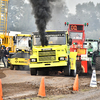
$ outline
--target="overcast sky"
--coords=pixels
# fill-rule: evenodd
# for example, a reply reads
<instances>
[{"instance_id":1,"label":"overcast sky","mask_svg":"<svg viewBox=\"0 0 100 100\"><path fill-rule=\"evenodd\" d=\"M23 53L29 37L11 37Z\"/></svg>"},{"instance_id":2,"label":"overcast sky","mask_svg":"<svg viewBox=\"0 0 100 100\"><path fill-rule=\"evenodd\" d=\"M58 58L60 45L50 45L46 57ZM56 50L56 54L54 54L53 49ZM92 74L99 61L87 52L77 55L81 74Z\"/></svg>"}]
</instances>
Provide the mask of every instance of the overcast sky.
<instances>
[{"instance_id":1,"label":"overcast sky","mask_svg":"<svg viewBox=\"0 0 100 100\"><path fill-rule=\"evenodd\" d=\"M95 5L98 3L100 3L100 0L65 0L68 8L70 12L71 13L75 14L76 8L75 6L79 3L82 4L83 3L87 3L91 1L92 3L93 1Z\"/></svg>"},{"instance_id":2,"label":"overcast sky","mask_svg":"<svg viewBox=\"0 0 100 100\"><path fill-rule=\"evenodd\" d=\"M76 6L78 3L82 4L83 3L87 3L91 1L92 3L93 1L95 5L98 3L100 3L100 0L65 0L70 13L71 13L75 14L76 10ZM26 2L24 3L29 3L29 0L23 0Z\"/></svg>"}]
</instances>

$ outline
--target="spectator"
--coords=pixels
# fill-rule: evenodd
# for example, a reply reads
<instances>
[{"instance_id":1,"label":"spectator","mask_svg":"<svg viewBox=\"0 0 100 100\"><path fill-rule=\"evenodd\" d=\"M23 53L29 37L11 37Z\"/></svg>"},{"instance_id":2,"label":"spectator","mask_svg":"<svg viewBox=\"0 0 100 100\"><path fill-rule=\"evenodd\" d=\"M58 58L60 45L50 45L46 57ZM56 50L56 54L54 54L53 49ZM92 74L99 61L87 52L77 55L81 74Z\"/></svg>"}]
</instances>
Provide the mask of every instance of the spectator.
<instances>
[{"instance_id":1,"label":"spectator","mask_svg":"<svg viewBox=\"0 0 100 100\"><path fill-rule=\"evenodd\" d=\"M1 45L0 50L0 55L5 68L6 68L6 65L4 60L5 54L4 55L5 51L5 50Z\"/></svg>"},{"instance_id":2,"label":"spectator","mask_svg":"<svg viewBox=\"0 0 100 100\"><path fill-rule=\"evenodd\" d=\"M6 49L4 53L5 53L5 58L8 59L9 53L9 48L7 46Z\"/></svg>"},{"instance_id":3,"label":"spectator","mask_svg":"<svg viewBox=\"0 0 100 100\"><path fill-rule=\"evenodd\" d=\"M9 48L7 46L6 49L4 53L5 57L5 62L6 60L7 64L6 66L8 67L8 62L9 52Z\"/></svg>"},{"instance_id":4,"label":"spectator","mask_svg":"<svg viewBox=\"0 0 100 100\"><path fill-rule=\"evenodd\" d=\"M1 44L0 46L0 62L1 60Z\"/></svg>"}]
</instances>

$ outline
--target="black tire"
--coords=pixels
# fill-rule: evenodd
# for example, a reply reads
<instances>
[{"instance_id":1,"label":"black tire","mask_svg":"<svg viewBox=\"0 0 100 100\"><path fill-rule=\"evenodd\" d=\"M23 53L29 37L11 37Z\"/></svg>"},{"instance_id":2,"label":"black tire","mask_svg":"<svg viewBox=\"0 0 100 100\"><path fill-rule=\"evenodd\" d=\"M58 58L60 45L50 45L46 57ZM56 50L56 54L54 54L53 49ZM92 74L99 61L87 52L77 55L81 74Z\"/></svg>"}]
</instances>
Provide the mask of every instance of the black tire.
<instances>
[{"instance_id":1,"label":"black tire","mask_svg":"<svg viewBox=\"0 0 100 100\"><path fill-rule=\"evenodd\" d=\"M76 66L75 70L71 70L70 73L71 76L75 77L77 73L77 68Z\"/></svg>"},{"instance_id":2,"label":"black tire","mask_svg":"<svg viewBox=\"0 0 100 100\"><path fill-rule=\"evenodd\" d=\"M24 66L22 65L20 65L19 68L20 70L24 70Z\"/></svg>"},{"instance_id":3,"label":"black tire","mask_svg":"<svg viewBox=\"0 0 100 100\"><path fill-rule=\"evenodd\" d=\"M13 70L14 70L14 66L12 65L10 65L10 69Z\"/></svg>"},{"instance_id":4,"label":"black tire","mask_svg":"<svg viewBox=\"0 0 100 100\"><path fill-rule=\"evenodd\" d=\"M42 71L38 71L38 75L49 75L49 71L44 70L46 71L40 70Z\"/></svg>"},{"instance_id":5,"label":"black tire","mask_svg":"<svg viewBox=\"0 0 100 100\"><path fill-rule=\"evenodd\" d=\"M81 75L83 73L83 69L81 65L81 61L76 61L77 71L76 69L77 73L77 74Z\"/></svg>"},{"instance_id":6,"label":"black tire","mask_svg":"<svg viewBox=\"0 0 100 100\"><path fill-rule=\"evenodd\" d=\"M100 57L96 57L96 65L95 66L96 70L100 70Z\"/></svg>"},{"instance_id":7,"label":"black tire","mask_svg":"<svg viewBox=\"0 0 100 100\"><path fill-rule=\"evenodd\" d=\"M70 60L68 56L68 62L67 66L64 67L64 74L65 76L69 76L70 74Z\"/></svg>"},{"instance_id":8,"label":"black tire","mask_svg":"<svg viewBox=\"0 0 100 100\"><path fill-rule=\"evenodd\" d=\"M19 66L16 65L15 68L15 70L19 70Z\"/></svg>"},{"instance_id":9,"label":"black tire","mask_svg":"<svg viewBox=\"0 0 100 100\"><path fill-rule=\"evenodd\" d=\"M91 74L92 72L92 66L91 62L88 61L87 64L88 70L88 74Z\"/></svg>"},{"instance_id":10,"label":"black tire","mask_svg":"<svg viewBox=\"0 0 100 100\"><path fill-rule=\"evenodd\" d=\"M70 74L70 68L71 67L68 66L64 67L64 74L65 76L69 76Z\"/></svg>"},{"instance_id":11,"label":"black tire","mask_svg":"<svg viewBox=\"0 0 100 100\"><path fill-rule=\"evenodd\" d=\"M37 70L34 68L30 68L30 74L33 75L37 75Z\"/></svg>"}]
</instances>

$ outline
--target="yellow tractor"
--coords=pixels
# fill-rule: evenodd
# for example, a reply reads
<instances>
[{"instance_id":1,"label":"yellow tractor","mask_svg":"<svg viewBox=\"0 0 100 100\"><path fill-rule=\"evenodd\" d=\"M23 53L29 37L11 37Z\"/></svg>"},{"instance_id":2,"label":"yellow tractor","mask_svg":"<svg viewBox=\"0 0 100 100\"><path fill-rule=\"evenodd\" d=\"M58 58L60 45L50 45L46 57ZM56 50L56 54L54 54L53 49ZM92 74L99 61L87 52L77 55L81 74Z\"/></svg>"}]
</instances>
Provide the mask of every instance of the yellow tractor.
<instances>
[{"instance_id":1,"label":"yellow tractor","mask_svg":"<svg viewBox=\"0 0 100 100\"><path fill-rule=\"evenodd\" d=\"M31 35L29 34L17 34L16 37L16 53L15 54L11 56L10 63L10 68L12 71L15 67L15 71L16 70L22 69L20 70L25 69L25 67L29 65L30 50L31 49L28 45L28 41L31 40Z\"/></svg>"},{"instance_id":2,"label":"yellow tractor","mask_svg":"<svg viewBox=\"0 0 100 100\"><path fill-rule=\"evenodd\" d=\"M45 32L46 42L45 41L45 46L42 46L40 40L40 36L38 32L33 32L32 37L30 42L29 40L29 45L32 49L32 53L30 55L30 65L29 63L30 70L30 74L33 75L37 75L37 73L40 74L44 75L48 74L50 70L53 71L51 70L55 71L53 70L60 71L64 71L64 75L69 75L76 76L76 71L77 73L76 66L76 58L77 52L70 52L70 45L72 44L72 40L69 36L67 31L59 31L53 30L49 30Z\"/></svg>"}]
</instances>

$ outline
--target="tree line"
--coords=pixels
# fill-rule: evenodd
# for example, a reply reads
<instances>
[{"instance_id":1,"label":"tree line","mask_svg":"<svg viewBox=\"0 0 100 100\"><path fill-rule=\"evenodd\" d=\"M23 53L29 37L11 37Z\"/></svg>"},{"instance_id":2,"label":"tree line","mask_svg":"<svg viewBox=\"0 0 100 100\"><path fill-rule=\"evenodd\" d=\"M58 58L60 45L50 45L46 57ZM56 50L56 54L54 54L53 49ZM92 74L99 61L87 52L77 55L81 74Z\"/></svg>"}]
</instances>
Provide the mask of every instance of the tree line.
<instances>
[{"instance_id":1,"label":"tree line","mask_svg":"<svg viewBox=\"0 0 100 100\"><path fill-rule=\"evenodd\" d=\"M64 26L64 22L68 22L72 24L80 24L89 23L89 26L87 27L85 27L86 37L91 38L96 38L100 37L99 33L100 31L99 27L100 25L100 3L99 3L96 5L95 6L93 2L90 2L81 4L77 4L76 7L76 12L75 14L69 13L69 10L67 6L64 1L65 0L55 0L55 2L52 2L51 5L52 18L50 20L47 26L47 29L53 30L51 29L62 30L66 30L69 28L66 26ZM8 9L8 30L11 31L28 31L32 32L37 30L35 22L34 15L32 15L32 8L30 4L28 4L24 3L24 0L20 0L18 1L14 0L10 0L9 2Z\"/></svg>"}]
</instances>

